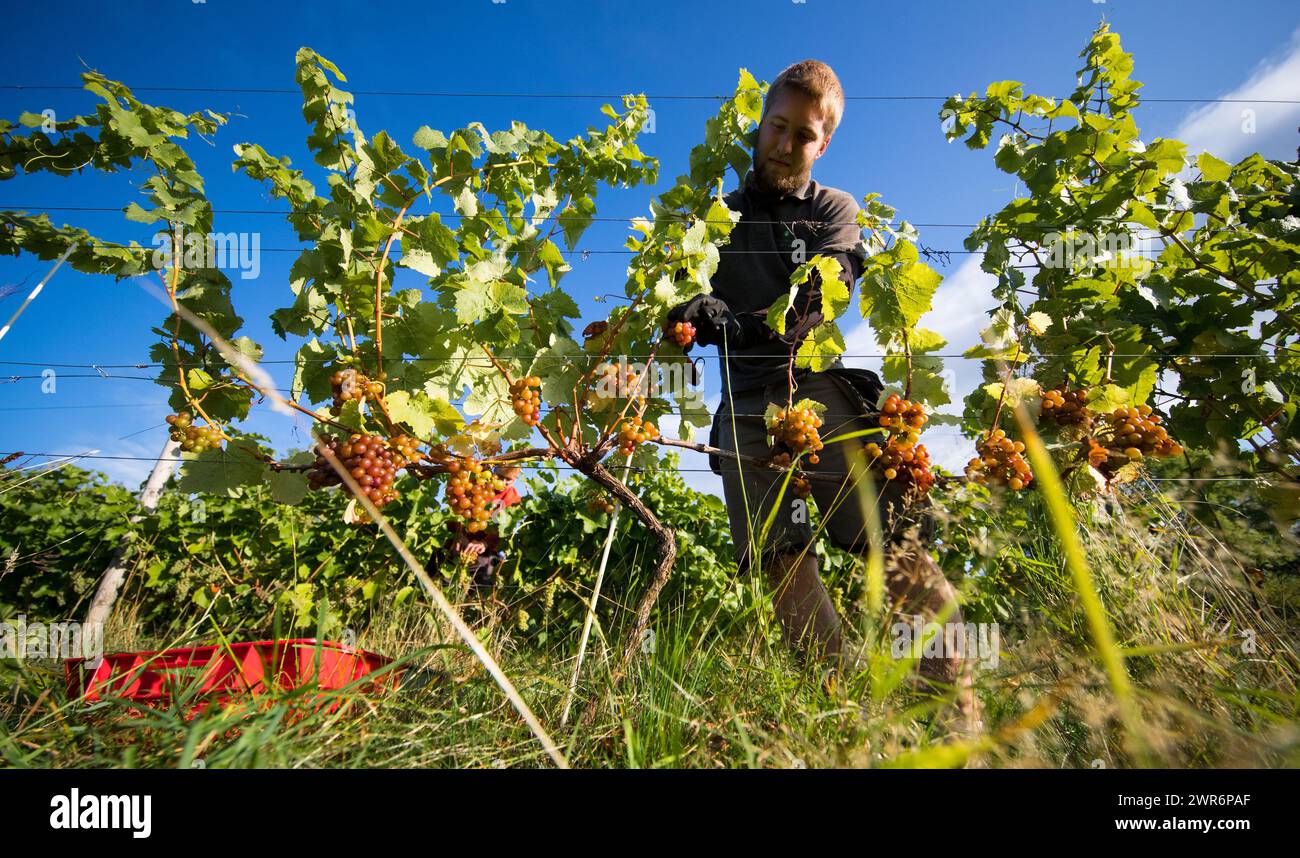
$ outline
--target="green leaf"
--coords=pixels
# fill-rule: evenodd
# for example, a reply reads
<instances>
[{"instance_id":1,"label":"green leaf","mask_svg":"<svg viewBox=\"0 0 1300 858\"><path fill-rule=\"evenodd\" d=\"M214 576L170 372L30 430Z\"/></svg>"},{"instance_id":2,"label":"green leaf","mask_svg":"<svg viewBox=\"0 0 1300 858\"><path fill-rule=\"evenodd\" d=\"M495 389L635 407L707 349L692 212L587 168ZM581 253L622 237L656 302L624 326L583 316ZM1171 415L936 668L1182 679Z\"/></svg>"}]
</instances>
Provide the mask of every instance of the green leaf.
<instances>
[{"instance_id":1,"label":"green leaf","mask_svg":"<svg viewBox=\"0 0 1300 858\"><path fill-rule=\"evenodd\" d=\"M796 355L797 366L810 368L814 372L822 372L831 366L836 358L845 351L844 339L837 325L832 321L824 321L813 329L801 345Z\"/></svg>"},{"instance_id":2,"label":"green leaf","mask_svg":"<svg viewBox=\"0 0 1300 858\"><path fill-rule=\"evenodd\" d=\"M413 135L413 145L423 150L445 149L448 144L448 140L442 132L423 125Z\"/></svg>"},{"instance_id":3,"label":"green leaf","mask_svg":"<svg viewBox=\"0 0 1300 858\"><path fill-rule=\"evenodd\" d=\"M768 310L766 321L768 326L781 335L785 335L787 314L794 305L800 287L798 282L790 287L788 294L777 299Z\"/></svg>"},{"instance_id":4,"label":"green leaf","mask_svg":"<svg viewBox=\"0 0 1300 858\"><path fill-rule=\"evenodd\" d=\"M210 374L203 370L195 368L191 369L187 372L187 384L191 391L196 392L202 392L212 386L213 380Z\"/></svg>"},{"instance_id":5,"label":"green leaf","mask_svg":"<svg viewBox=\"0 0 1300 858\"><path fill-rule=\"evenodd\" d=\"M395 391L385 396L385 405L390 416L395 422L404 423L409 427L416 438L427 439L436 427L441 413L437 403L422 392Z\"/></svg>"},{"instance_id":6,"label":"green leaf","mask_svg":"<svg viewBox=\"0 0 1300 858\"><path fill-rule=\"evenodd\" d=\"M183 494L198 493L221 494L234 497L242 487L260 485L268 472L265 462L237 443L231 442L226 449L209 450L196 454L182 454L186 461L181 467L180 475L177 481L177 490Z\"/></svg>"},{"instance_id":7,"label":"green leaf","mask_svg":"<svg viewBox=\"0 0 1300 858\"><path fill-rule=\"evenodd\" d=\"M473 190L468 183L462 187L461 191L454 196L454 205L455 209L458 213L467 217L472 217L478 214L479 208L478 199Z\"/></svg>"},{"instance_id":8,"label":"green leaf","mask_svg":"<svg viewBox=\"0 0 1300 858\"><path fill-rule=\"evenodd\" d=\"M1230 165L1207 152L1203 152L1198 156L1197 164L1205 181L1224 181L1229 178L1231 171Z\"/></svg>"},{"instance_id":9,"label":"green leaf","mask_svg":"<svg viewBox=\"0 0 1300 858\"><path fill-rule=\"evenodd\" d=\"M271 495L277 502L290 505L297 505L304 499L309 489L307 477L303 472L278 471L270 471L266 477ZM298 452L283 462L289 465L310 465L315 459L314 454L307 452Z\"/></svg>"},{"instance_id":10,"label":"green leaf","mask_svg":"<svg viewBox=\"0 0 1300 858\"><path fill-rule=\"evenodd\" d=\"M1126 406L1132 401L1128 391L1116 385L1099 385L1090 389L1087 399L1088 407L1097 413L1110 413L1122 406Z\"/></svg>"}]
</instances>

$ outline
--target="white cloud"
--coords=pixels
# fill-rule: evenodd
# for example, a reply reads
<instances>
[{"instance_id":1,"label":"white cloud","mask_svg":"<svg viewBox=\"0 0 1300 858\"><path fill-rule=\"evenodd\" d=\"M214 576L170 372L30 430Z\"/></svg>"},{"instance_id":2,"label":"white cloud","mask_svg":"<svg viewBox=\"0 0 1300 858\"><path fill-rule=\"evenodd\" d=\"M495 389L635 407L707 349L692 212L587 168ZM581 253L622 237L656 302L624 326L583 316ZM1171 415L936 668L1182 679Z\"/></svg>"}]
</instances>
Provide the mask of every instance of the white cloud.
<instances>
[{"instance_id":1,"label":"white cloud","mask_svg":"<svg viewBox=\"0 0 1300 858\"><path fill-rule=\"evenodd\" d=\"M1172 136L1187 143L1189 156L1208 151L1221 159L1234 163L1249 154L1257 151L1269 158L1291 160L1296 154L1296 129L1300 121L1300 104L1239 103L1211 103L1194 111L1176 129ZM1300 75L1300 28L1292 34L1291 42L1280 56L1262 60L1246 82L1220 97L1226 100L1262 100L1295 99Z\"/></svg>"}]
</instances>

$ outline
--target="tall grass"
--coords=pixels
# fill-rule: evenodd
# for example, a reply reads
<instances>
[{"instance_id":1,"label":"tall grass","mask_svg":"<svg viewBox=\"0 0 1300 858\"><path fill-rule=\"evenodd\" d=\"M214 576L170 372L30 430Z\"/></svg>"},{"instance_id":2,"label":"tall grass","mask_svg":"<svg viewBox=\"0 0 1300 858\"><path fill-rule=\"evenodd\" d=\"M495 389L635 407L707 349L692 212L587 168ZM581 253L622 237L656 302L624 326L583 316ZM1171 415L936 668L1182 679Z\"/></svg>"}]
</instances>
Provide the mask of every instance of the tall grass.
<instances>
[{"instance_id":1,"label":"tall grass","mask_svg":"<svg viewBox=\"0 0 1300 858\"><path fill-rule=\"evenodd\" d=\"M1047 505L1028 498L1030 526L989 535L999 563L1017 568L1016 578L971 574L960 586L975 601L997 588L1010 589L1023 611L1004 622L999 662L976 673L988 733L968 743L945 744L933 725L943 701L916 690L890 649L886 625L850 597L842 605L849 645L862 651L864 668L858 676L830 689L820 681L817 665L802 666L787 653L761 593L748 600L754 607L733 621L679 602L662 605L654 621L654 650L643 652L591 727L557 727L577 647L574 637L556 637L543 647L520 635L507 617L481 611L476 632L517 684L572 765L590 767L776 767L981 765L1002 767L1289 766L1300 764L1300 667L1289 627L1235 564L1231 549L1194 528L1168 497L1138 483L1124 499L1075 503L1072 528L1099 609L1127 675L1136 728L1126 720L1106 663L1098 658L1096 626ZM0 677L0 757L7 766L406 767L548 767L550 760L474 657L430 606L411 600L382 610L358 636L357 645L401 660L402 688L382 695L354 689L333 693L346 704L334 714L308 704L312 689L256 697L254 706L214 708L187 722L184 704L154 711L113 699L90 705L66 697L58 663L6 662ZM127 601L107 633L109 649L141 649L241 638L240 628L218 628L210 614L195 614L165 635L138 624ZM604 594L590 652L579 685L579 702L603 691L630 612L623 593ZM842 564L836 594L865 593L862 565ZM1140 730L1139 749L1125 739Z\"/></svg>"}]
</instances>

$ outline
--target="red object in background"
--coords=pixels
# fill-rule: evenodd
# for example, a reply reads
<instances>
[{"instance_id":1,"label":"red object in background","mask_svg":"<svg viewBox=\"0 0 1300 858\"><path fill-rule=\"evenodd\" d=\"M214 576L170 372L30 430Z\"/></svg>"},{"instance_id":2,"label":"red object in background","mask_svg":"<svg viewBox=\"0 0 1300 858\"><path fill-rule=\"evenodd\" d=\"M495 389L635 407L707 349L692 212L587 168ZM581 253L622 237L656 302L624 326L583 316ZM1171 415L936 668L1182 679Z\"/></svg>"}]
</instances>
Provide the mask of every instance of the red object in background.
<instances>
[{"instance_id":1,"label":"red object in background","mask_svg":"<svg viewBox=\"0 0 1300 858\"><path fill-rule=\"evenodd\" d=\"M503 508L517 503L521 500L521 496L513 485L508 485L500 492L493 496L492 501L496 504L496 508Z\"/></svg>"},{"instance_id":2,"label":"red object in background","mask_svg":"<svg viewBox=\"0 0 1300 858\"><path fill-rule=\"evenodd\" d=\"M264 693L272 688L287 690L313 683L321 690L339 689L391 663L392 659L332 642L309 639L295 639L179 648L162 651L105 654L96 666L89 659L71 659L64 663L69 696L92 702L107 696L122 697L153 706L167 705L174 696L194 690L195 706L186 714L188 719L210 705ZM358 687L365 691L395 689L400 669L385 672ZM335 712L343 701L334 699L326 711ZM308 695L313 701L324 695Z\"/></svg>"}]
</instances>

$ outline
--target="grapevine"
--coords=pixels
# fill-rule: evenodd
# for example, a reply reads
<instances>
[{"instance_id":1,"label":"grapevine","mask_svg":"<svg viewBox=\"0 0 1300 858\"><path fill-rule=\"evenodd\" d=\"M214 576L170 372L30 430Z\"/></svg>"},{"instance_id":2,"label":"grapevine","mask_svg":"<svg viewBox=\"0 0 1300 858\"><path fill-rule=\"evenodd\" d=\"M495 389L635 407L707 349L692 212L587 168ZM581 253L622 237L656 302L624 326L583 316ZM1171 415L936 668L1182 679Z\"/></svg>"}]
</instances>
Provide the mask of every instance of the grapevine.
<instances>
[{"instance_id":1,"label":"grapevine","mask_svg":"<svg viewBox=\"0 0 1300 858\"><path fill-rule=\"evenodd\" d=\"M648 420L638 420L633 418L624 420L620 428L618 438L620 451L625 455L631 455L637 446L647 441L658 439L659 433L656 425Z\"/></svg>"},{"instance_id":2,"label":"grapevine","mask_svg":"<svg viewBox=\"0 0 1300 858\"><path fill-rule=\"evenodd\" d=\"M540 391L541 379L535 375L518 379L510 384L510 392L514 413L529 426L536 426L540 421L540 408L541 400Z\"/></svg>"},{"instance_id":3,"label":"grapevine","mask_svg":"<svg viewBox=\"0 0 1300 858\"><path fill-rule=\"evenodd\" d=\"M1002 429L994 429L977 446L977 457L970 460L966 469L967 478L979 483L1001 485L1016 491L1023 489L1033 481L1033 473L1024 457L1025 447L1023 442L1011 440Z\"/></svg>"},{"instance_id":4,"label":"grapevine","mask_svg":"<svg viewBox=\"0 0 1300 858\"><path fill-rule=\"evenodd\" d=\"M820 460L818 452L824 448L818 431L824 422L811 405L800 405L774 411L767 419L767 428L779 450L783 448L796 457L808 453L808 463L816 466Z\"/></svg>"},{"instance_id":5,"label":"grapevine","mask_svg":"<svg viewBox=\"0 0 1300 858\"><path fill-rule=\"evenodd\" d=\"M445 466L451 475L446 487L445 496L451 510L465 520L467 532L474 533L485 531L492 512L490 504L494 497L505 488L505 481L489 469L485 468L482 462L469 458L452 460Z\"/></svg>"},{"instance_id":6,"label":"grapevine","mask_svg":"<svg viewBox=\"0 0 1300 858\"><path fill-rule=\"evenodd\" d=\"M172 440L180 442L181 451L198 453L211 449L220 449L223 437L222 430L216 426L195 426L192 422L192 416L188 411L169 415L164 419L172 428L169 435Z\"/></svg>"}]
</instances>

